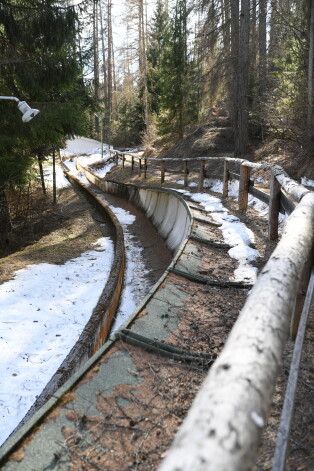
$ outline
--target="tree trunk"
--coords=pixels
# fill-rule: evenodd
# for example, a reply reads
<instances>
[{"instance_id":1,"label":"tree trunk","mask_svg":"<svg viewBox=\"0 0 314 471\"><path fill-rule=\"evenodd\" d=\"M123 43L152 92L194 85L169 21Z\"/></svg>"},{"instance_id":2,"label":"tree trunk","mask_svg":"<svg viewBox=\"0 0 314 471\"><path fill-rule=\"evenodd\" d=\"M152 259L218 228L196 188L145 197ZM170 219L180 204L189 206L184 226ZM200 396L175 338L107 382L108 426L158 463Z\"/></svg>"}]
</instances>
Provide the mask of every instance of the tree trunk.
<instances>
[{"instance_id":1,"label":"tree trunk","mask_svg":"<svg viewBox=\"0 0 314 471\"><path fill-rule=\"evenodd\" d=\"M94 97L97 106L99 99L99 59L98 36L98 1L94 0L93 5L93 41L94 63ZM97 116L95 116L95 132L97 136L99 133L99 120Z\"/></svg>"},{"instance_id":2,"label":"tree trunk","mask_svg":"<svg viewBox=\"0 0 314 471\"><path fill-rule=\"evenodd\" d=\"M230 0L231 12L231 67L232 71L230 83L229 98L230 102L231 114L231 118L233 127L234 137L235 142L239 141L238 140L238 66L239 44L239 0Z\"/></svg>"},{"instance_id":3,"label":"tree trunk","mask_svg":"<svg viewBox=\"0 0 314 471\"><path fill-rule=\"evenodd\" d=\"M102 67L103 71L103 81L104 99L106 103L108 99L108 90L107 69L106 49L105 44L105 32L103 22L103 15L102 4L101 1L99 5L100 11L100 17L101 35L102 55L102 59L103 63Z\"/></svg>"},{"instance_id":4,"label":"tree trunk","mask_svg":"<svg viewBox=\"0 0 314 471\"><path fill-rule=\"evenodd\" d=\"M248 96L249 74L249 36L250 14L250 0L242 0L241 3L239 46L238 87L238 132L235 150L235 156L245 156L248 151Z\"/></svg>"},{"instance_id":5,"label":"tree trunk","mask_svg":"<svg viewBox=\"0 0 314 471\"><path fill-rule=\"evenodd\" d=\"M314 0L310 0L311 12L310 28L309 39L309 48L308 71L308 102L307 123L308 137L312 140L313 134L313 66L314 44Z\"/></svg>"},{"instance_id":6,"label":"tree trunk","mask_svg":"<svg viewBox=\"0 0 314 471\"><path fill-rule=\"evenodd\" d=\"M143 100L145 117L145 121L146 129L148 129L150 122L149 102L148 98L147 75L146 49L146 36L144 16L144 9L143 0L139 0L139 59L140 73L142 81L143 89Z\"/></svg>"},{"instance_id":7,"label":"tree trunk","mask_svg":"<svg viewBox=\"0 0 314 471\"><path fill-rule=\"evenodd\" d=\"M42 189L44 194L46 194L46 190L44 178L43 168L42 163L42 159L40 155L39 154L37 155L39 168L40 174L41 183Z\"/></svg>"},{"instance_id":8,"label":"tree trunk","mask_svg":"<svg viewBox=\"0 0 314 471\"><path fill-rule=\"evenodd\" d=\"M112 101L112 1L108 0L107 9L107 18L108 24L107 28L108 32L108 77L107 110L106 116L107 120L107 131L108 135L107 139L108 143L108 146L110 146L111 134L111 123Z\"/></svg>"},{"instance_id":9,"label":"tree trunk","mask_svg":"<svg viewBox=\"0 0 314 471\"><path fill-rule=\"evenodd\" d=\"M11 223L8 204L5 189L0 187L0 247L3 246L8 243L8 235L11 230Z\"/></svg>"},{"instance_id":10,"label":"tree trunk","mask_svg":"<svg viewBox=\"0 0 314 471\"><path fill-rule=\"evenodd\" d=\"M267 51L266 46L266 20L267 0L260 0L259 3L259 35L258 33L259 39L259 61L258 65L259 79L259 95L261 102L263 102L263 98L266 91L266 76L267 78L266 69L267 64L266 59L267 59L266 55Z\"/></svg>"}]
</instances>

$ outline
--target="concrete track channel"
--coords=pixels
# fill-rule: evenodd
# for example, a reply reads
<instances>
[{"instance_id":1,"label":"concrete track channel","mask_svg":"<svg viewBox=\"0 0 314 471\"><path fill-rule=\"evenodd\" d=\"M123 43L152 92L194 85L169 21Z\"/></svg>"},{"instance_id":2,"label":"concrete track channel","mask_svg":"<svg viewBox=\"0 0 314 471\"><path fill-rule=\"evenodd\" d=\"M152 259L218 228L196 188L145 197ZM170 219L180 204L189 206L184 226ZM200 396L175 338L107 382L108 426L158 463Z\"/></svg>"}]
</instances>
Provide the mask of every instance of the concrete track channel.
<instances>
[{"instance_id":1,"label":"concrete track channel","mask_svg":"<svg viewBox=\"0 0 314 471\"><path fill-rule=\"evenodd\" d=\"M150 264L154 265L151 281L153 285L146 296L115 333L104 342L114 314L110 312L108 324L106 309L101 310L102 319L97 318L98 328L76 348L83 348L85 354L77 353L74 357L81 359L72 370L73 374L14 436L2 447L0 455L2 469L10 471L56 469L119 469L119 471L131 469L156 469L157 464L170 445L176 430L184 417L199 386L217 355L252 285L230 282L235 266L228 254L229 246L223 243L219 226L197 203L185 200L174 191L120 184L99 179L96 174L86 173L87 178L97 189L85 184L85 190L92 194L117 225L119 259L116 263L115 286L111 288L116 311L123 284L124 248L119 225L107 204L121 205L139 215L138 226L133 228L138 236L146 232L143 243L151 253ZM143 213L151 221L165 241L166 250L148 221L143 223ZM105 191L107 203L103 202L98 189ZM227 319L225 304L231 298Z\"/></svg>"}]
</instances>

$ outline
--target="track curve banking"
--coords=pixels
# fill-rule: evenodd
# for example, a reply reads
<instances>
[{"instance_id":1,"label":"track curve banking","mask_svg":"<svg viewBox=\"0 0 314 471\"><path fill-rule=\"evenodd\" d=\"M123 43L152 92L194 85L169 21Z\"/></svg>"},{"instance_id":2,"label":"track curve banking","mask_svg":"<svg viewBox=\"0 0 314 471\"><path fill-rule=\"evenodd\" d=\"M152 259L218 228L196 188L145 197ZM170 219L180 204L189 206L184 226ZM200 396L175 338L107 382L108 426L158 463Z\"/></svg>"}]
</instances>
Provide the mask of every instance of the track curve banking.
<instances>
[{"instance_id":1,"label":"track curve banking","mask_svg":"<svg viewBox=\"0 0 314 471\"><path fill-rule=\"evenodd\" d=\"M218 223L200 204L169 189L118 183L102 179L85 167L78 160L77 164L92 185L83 185L85 191L92 195L116 226L116 261L108 295L104 292L103 308L96 312L91 331L87 325L84 339L75 346L75 361L82 365L48 401L0 450L0 462L4 471L15 471L51 469L116 469L120 471L132 469L154 469L168 449L175 432L185 416L196 391L201 389L161 469L166 471L183 470L252 470L257 441L267 415L274 382L294 305L301 279L300 273L304 272L313 246L313 221L314 207L313 194L296 184L276 167L273 172L299 205L292 213L288 228L303 247L299 258L285 234L248 297L252 283L231 281L236 264L229 257L230 246L224 242ZM173 254L173 259L166 271L133 313L116 333L105 340L121 291L125 257L121 228L93 187L125 198L144 211L151 220ZM273 298L278 297L284 298L284 306L277 315ZM282 265L286 271L295 261L297 257L296 269L280 280ZM226 339L234 322L230 338L221 353L221 338ZM285 282L286 297L281 295L282 286L274 286ZM233 303L225 308L226 292ZM67 172L69 178L82 186L81 182ZM213 367L202 387L208 369L213 363ZM246 430L242 442L235 440ZM223 440L227 441L226 449L220 446ZM276 274L275 282L269 271ZM253 311L258 301L258 312ZM229 385L234 384L231 395ZM268 341L272 335L273 345ZM268 292L273 299L267 299Z\"/></svg>"}]
</instances>

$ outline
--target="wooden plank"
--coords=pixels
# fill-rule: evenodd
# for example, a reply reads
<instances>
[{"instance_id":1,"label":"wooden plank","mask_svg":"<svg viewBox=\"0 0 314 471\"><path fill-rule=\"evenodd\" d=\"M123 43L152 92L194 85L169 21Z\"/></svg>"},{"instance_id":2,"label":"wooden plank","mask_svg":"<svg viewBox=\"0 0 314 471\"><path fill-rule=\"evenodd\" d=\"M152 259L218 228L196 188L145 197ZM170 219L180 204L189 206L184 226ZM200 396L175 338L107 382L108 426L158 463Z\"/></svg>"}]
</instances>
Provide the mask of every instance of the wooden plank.
<instances>
[{"instance_id":1,"label":"wooden plank","mask_svg":"<svg viewBox=\"0 0 314 471\"><path fill-rule=\"evenodd\" d=\"M241 164L240 171L239 193L238 198L238 204L239 210L241 210L246 211L248 206L248 195L249 185L250 169L251 168L244 164Z\"/></svg>"},{"instance_id":2,"label":"wooden plank","mask_svg":"<svg viewBox=\"0 0 314 471\"><path fill-rule=\"evenodd\" d=\"M289 198L286 192L281 189L280 198L280 202L281 208L284 210L285 214L286 212L289 216L295 208L296 206L292 200L292 199Z\"/></svg>"},{"instance_id":3,"label":"wooden plank","mask_svg":"<svg viewBox=\"0 0 314 471\"><path fill-rule=\"evenodd\" d=\"M269 204L269 198L270 200L269 194L266 193L249 184L249 194L257 198L266 204Z\"/></svg>"},{"instance_id":4,"label":"wooden plank","mask_svg":"<svg viewBox=\"0 0 314 471\"><path fill-rule=\"evenodd\" d=\"M163 183L165 179L165 161L163 160L161 160L161 183Z\"/></svg>"},{"instance_id":5,"label":"wooden plank","mask_svg":"<svg viewBox=\"0 0 314 471\"><path fill-rule=\"evenodd\" d=\"M175 268L170 267L169 270L171 272L178 275L195 282L198 283L207 285L211 286L215 286L225 288L249 289L254 285L247 283L217 280L213 280L186 272Z\"/></svg>"},{"instance_id":6,"label":"wooden plank","mask_svg":"<svg viewBox=\"0 0 314 471\"><path fill-rule=\"evenodd\" d=\"M224 165L223 182L223 196L224 198L228 197L228 191L230 174L229 170L230 166L230 162L226 161L224 161Z\"/></svg>"},{"instance_id":7,"label":"wooden plank","mask_svg":"<svg viewBox=\"0 0 314 471\"><path fill-rule=\"evenodd\" d=\"M268 236L269 240L277 240L278 238L279 213L280 205L280 194L281 186L277 179L276 175L272 171L271 175L270 190L269 202L268 225Z\"/></svg>"},{"instance_id":8,"label":"wooden plank","mask_svg":"<svg viewBox=\"0 0 314 471\"><path fill-rule=\"evenodd\" d=\"M289 375L280 422L277 438L272 470L273 471L284 471L285 467L288 443L292 420L293 416L295 397L300 366L301 356L302 350L306 327L314 291L314 271L312 270L300 321L299 328L297 334L291 362Z\"/></svg>"},{"instance_id":9,"label":"wooden plank","mask_svg":"<svg viewBox=\"0 0 314 471\"><path fill-rule=\"evenodd\" d=\"M290 333L291 340L295 340L298 331L300 319L302 312L305 300L305 298L311 274L313 263L313 249L311 254L307 261L303 270L299 287L295 305L293 314L291 322Z\"/></svg>"},{"instance_id":10,"label":"wooden plank","mask_svg":"<svg viewBox=\"0 0 314 471\"><path fill-rule=\"evenodd\" d=\"M183 164L184 180L184 187L187 187L188 185L188 175L189 171L188 166L188 161L186 160L184 160Z\"/></svg>"},{"instance_id":11,"label":"wooden plank","mask_svg":"<svg viewBox=\"0 0 314 471\"><path fill-rule=\"evenodd\" d=\"M205 160L202 159L200 162L199 177L198 191L202 191L204 187L204 178L205 164Z\"/></svg>"}]
</instances>

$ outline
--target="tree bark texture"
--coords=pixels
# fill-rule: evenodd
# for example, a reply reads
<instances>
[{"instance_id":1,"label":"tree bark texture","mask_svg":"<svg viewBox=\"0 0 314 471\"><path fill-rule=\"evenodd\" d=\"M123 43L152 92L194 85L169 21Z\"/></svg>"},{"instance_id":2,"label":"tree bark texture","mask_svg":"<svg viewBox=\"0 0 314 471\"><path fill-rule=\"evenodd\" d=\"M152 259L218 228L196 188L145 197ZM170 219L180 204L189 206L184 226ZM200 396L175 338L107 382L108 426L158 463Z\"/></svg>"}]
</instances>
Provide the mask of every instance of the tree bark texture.
<instances>
[{"instance_id":1,"label":"tree bark texture","mask_svg":"<svg viewBox=\"0 0 314 471\"><path fill-rule=\"evenodd\" d=\"M313 128L313 70L314 48L314 0L310 0L311 12L310 26L309 37L309 47L308 70L308 104L307 121L308 135L310 139L312 138L314 133Z\"/></svg>"},{"instance_id":2,"label":"tree bark texture","mask_svg":"<svg viewBox=\"0 0 314 471\"><path fill-rule=\"evenodd\" d=\"M237 126L238 131L237 133L235 145L235 156L246 156L248 149L248 96L249 74L249 48L250 14L250 0L241 0L240 26L238 64L238 103Z\"/></svg>"},{"instance_id":3,"label":"tree bark texture","mask_svg":"<svg viewBox=\"0 0 314 471\"><path fill-rule=\"evenodd\" d=\"M7 198L6 193L4 188L0 188L0 247L5 245L7 242L8 235L11 230L11 225L10 216Z\"/></svg>"}]
</instances>

